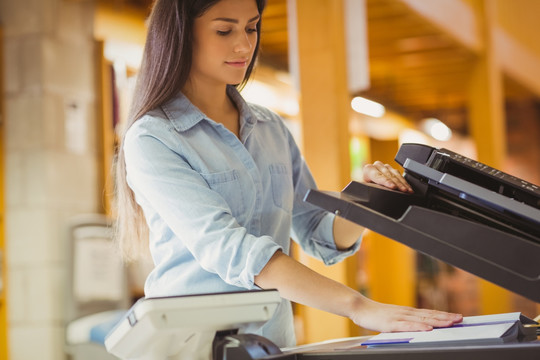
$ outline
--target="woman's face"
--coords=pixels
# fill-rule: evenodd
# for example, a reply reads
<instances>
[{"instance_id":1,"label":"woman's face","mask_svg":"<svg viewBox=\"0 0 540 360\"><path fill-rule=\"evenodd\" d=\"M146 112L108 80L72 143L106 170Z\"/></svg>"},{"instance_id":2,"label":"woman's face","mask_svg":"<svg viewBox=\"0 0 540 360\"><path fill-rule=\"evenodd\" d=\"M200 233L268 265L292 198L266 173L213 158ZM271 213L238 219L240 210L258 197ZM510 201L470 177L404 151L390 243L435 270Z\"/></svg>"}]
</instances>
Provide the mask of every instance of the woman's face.
<instances>
[{"instance_id":1,"label":"woman's face","mask_svg":"<svg viewBox=\"0 0 540 360\"><path fill-rule=\"evenodd\" d=\"M257 31L256 26L260 19L255 0L221 0L209 9L200 17L196 18L194 23L193 60L190 76L191 81L208 83L209 85L238 84L242 82L253 55L257 41Z\"/></svg>"}]
</instances>

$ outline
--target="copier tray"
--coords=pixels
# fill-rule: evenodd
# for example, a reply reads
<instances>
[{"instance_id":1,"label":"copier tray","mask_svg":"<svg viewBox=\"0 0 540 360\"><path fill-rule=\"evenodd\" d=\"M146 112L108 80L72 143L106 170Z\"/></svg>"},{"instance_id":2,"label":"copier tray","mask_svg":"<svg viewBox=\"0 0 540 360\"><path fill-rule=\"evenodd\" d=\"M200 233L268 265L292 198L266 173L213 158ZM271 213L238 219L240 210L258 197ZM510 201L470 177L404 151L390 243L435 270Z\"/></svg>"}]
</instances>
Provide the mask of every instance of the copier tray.
<instances>
[{"instance_id":1,"label":"copier tray","mask_svg":"<svg viewBox=\"0 0 540 360\"><path fill-rule=\"evenodd\" d=\"M536 302L540 302L540 240L534 232L537 224L532 220L532 232L519 225L504 224L514 220L497 219L489 215L481 214L477 199L471 205L463 201L469 198L462 193L448 195L443 192L438 181L426 181L422 179L422 188L413 181L409 181L415 190L415 195L388 189L378 185L352 182L341 192L334 192L311 190L304 196L306 201L408 246L416 250L476 275ZM535 214L536 209L531 208L529 213ZM509 219L518 218L514 213ZM423 165L413 162L416 167ZM415 180L409 175L408 180Z\"/></svg>"}]
</instances>

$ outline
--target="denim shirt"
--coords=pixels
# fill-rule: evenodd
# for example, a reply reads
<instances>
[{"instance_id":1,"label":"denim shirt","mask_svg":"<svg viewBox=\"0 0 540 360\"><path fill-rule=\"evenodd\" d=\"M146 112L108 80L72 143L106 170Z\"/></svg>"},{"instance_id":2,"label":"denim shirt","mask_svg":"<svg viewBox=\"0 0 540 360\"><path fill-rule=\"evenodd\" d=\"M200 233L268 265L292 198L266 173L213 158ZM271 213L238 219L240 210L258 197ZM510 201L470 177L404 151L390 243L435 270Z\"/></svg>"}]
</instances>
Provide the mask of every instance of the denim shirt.
<instances>
[{"instance_id":1,"label":"denim shirt","mask_svg":"<svg viewBox=\"0 0 540 360\"><path fill-rule=\"evenodd\" d=\"M358 249L360 241L346 251L337 251L333 237L333 225L334 215L303 201L307 190L315 187L314 180L291 135L280 117L263 107L246 103L234 87L228 86L227 92L239 111L240 131L239 138L221 124L210 119L181 94L136 121L125 134L124 147L128 183L144 213L150 232L150 250L155 266L147 278L145 285L145 296L152 297L260 289L254 283L254 277L259 274L275 252L280 250L289 255L291 238L299 243L307 253L329 264L338 262ZM273 316L262 328L249 330L269 338L281 347L294 345L295 341L291 304L284 299Z\"/></svg>"}]
</instances>

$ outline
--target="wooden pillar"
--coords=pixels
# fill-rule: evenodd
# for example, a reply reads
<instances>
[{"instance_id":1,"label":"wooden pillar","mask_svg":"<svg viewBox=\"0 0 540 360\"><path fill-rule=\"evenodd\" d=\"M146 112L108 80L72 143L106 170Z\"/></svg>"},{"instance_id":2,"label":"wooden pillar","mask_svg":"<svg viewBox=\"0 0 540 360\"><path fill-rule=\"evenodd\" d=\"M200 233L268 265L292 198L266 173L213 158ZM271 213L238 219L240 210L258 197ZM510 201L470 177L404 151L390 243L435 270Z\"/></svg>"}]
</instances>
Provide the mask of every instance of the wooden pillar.
<instances>
[{"instance_id":1,"label":"wooden pillar","mask_svg":"<svg viewBox=\"0 0 540 360\"><path fill-rule=\"evenodd\" d=\"M504 102L502 75L500 65L497 60L493 42L494 10L495 2L481 0L481 9L483 9L483 27L484 49L479 55L472 72L470 87L470 100L469 107L470 123L469 127L476 144L479 160L491 166L499 168L503 166L506 153L506 144Z\"/></svg>"},{"instance_id":2,"label":"wooden pillar","mask_svg":"<svg viewBox=\"0 0 540 360\"><path fill-rule=\"evenodd\" d=\"M297 74L293 74L298 78L301 98L301 117L303 140L303 154L320 188L326 190L341 190L350 180L349 137L350 97L348 93L343 0L292 0L289 5L289 18L290 30L297 35L295 41L298 48L291 50L297 58ZM299 306L299 312L305 330L304 339L307 343L353 335L355 327L349 320L311 308ZM312 259L300 259L314 270L338 281L354 287L355 264L352 258L343 263L328 267Z\"/></svg>"},{"instance_id":3,"label":"wooden pillar","mask_svg":"<svg viewBox=\"0 0 540 360\"><path fill-rule=\"evenodd\" d=\"M3 33L0 27L0 360L7 360L7 304L7 265L5 243L4 235L5 233L4 186L4 159L5 155L4 148L5 144L4 139L4 93L3 86L4 82L3 49Z\"/></svg>"},{"instance_id":4,"label":"wooden pillar","mask_svg":"<svg viewBox=\"0 0 540 360\"><path fill-rule=\"evenodd\" d=\"M343 0L296 0L297 10L298 51L302 131L303 135L303 153L320 188L340 190L350 181L349 138L350 96L347 89L346 56L345 52Z\"/></svg>"},{"instance_id":5,"label":"wooden pillar","mask_svg":"<svg viewBox=\"0 0 540 360\"><path fill-rule=\"evenodd\" d=\"M407 306L416 306L416 254L414 250L402 244L374 232L369 231L364 238L365 262L364 266L368 280L367 288L369 297L376 301ZM399 145L397 140L379 141L381 140L370 139L370 150L372 161L379 160L399 168L393 159L398 150Z\"/></svg>"},{"instance_id":6,"label":"wooden pillar","mask_svg":"<svg viewBox=\"0 0 540 360\"><path fill-rule=\"evenodd\" d=\"M114 190L113 160L115 149L115 140L113 114L113 106L112 101L113 97L112 90L113 83L111 65L109 61L105 58L104 49L104 42L101 40L96 40L96 55L95 59L96 69L96 89L97 97L98 120L96 121L98 138L97 150L98 154L98 186L101 190L99 194L100 198L98 203L103 205L100 211L112 217L112 201Z\"/></svg>"},{"instance_id":7,"label":"wooden pillar","mask_svg":"<svg viewBox=\"0 0 540 360\"><path fill-rule=\"evenodd\" d=\"M473 70L470 84L469 111L470 119L469 124L471 133L477 148L478 160L494 168L503 169L506 152L506 137L502 72L496 56L496 50L494 46L494 25L496 21L495 2L488 0L478 0L476 3L483 40L484 48L480 53ZM485 314L511 311L511 297L510 292L481 279L480 284L481 300L480 311Z\"/></svg>"}]
</instances>

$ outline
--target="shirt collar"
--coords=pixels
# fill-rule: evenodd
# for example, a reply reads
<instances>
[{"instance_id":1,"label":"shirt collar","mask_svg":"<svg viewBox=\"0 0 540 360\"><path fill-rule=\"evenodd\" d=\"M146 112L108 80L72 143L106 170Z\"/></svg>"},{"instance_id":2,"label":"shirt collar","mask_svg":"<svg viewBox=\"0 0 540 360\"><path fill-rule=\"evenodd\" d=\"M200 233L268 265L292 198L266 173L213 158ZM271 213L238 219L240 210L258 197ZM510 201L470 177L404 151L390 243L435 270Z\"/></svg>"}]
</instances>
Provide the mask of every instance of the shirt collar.
<instances>
[{"instance_id":1,"label":"shirt collar","mask_svg":"<svg viewBox=\"0 0 540 360\"><path fill-rule=\"evenodd\" d=\"M203 120L213 121L195 106L190 101L183 93L179 93L179 95L160 106L177 131L182 132L188 130ZM239 112L240 120L240 125L242 128L245 124L253 126L258 121L265 120L265 117L257 117L248 104L235 87L231 85L227 85L227 94L235 104Z\"/></svg>"}]
</instances>

